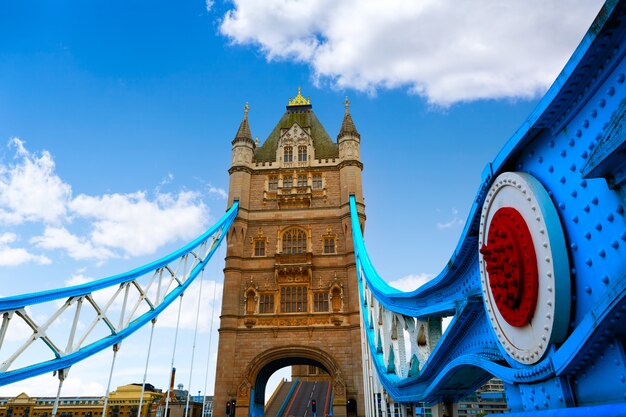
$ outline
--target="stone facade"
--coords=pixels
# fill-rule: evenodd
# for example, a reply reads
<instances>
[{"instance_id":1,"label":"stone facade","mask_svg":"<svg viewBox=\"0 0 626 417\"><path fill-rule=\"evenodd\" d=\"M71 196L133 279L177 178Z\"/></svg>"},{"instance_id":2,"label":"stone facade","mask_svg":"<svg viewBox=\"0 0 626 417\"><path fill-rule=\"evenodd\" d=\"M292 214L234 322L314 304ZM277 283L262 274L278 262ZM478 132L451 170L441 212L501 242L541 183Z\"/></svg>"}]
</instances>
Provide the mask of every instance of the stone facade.
<instances>
[{"instance_id":1,"label":"stone facade","mask_svg":"<svg viewBox=\"0 0 626 417\"><path fill-rule=\"evenodd\" d=\"M354 127L347 103L343 124L336 142L332 141L315 115L309 102L299 94L290 104L278 124L262 146L252 140L246 108L244 118L234 140L228 203L239 200L239 213L228 234L215 391L215 416L224 417L226 401L236 400L236 417L262 416L266 379L277 370L288 365L313 365L325 371L332 382L334 416L346 416L348 400L356 400L358 417L364 415L361 345L358 294L349 212L349 195L355 194L363 228L365 219L361 180L362 165L359 159L360 136Z\"/></svg>"}]
</instances>

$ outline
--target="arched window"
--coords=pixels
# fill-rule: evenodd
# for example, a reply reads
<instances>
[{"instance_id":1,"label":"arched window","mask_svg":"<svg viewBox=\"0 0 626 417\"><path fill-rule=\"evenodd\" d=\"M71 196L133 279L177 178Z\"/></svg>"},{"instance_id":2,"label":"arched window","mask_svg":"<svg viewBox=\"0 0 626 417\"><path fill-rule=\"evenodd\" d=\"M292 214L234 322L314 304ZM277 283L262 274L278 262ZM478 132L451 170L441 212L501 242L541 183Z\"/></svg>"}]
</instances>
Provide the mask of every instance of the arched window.
<instances>
[{"instance_id":1,"label":"arched window","mask_svg":"<svg viewBox=\"0 0 626 417\"><path fill-rule=\"evenodd\" d=\"M298 149L298 160L299 162L303 162L307 161L307 147L305 146L299 146Z\"/></svg>"},{"instance_id":2,"label":"arched window","mask_svg":"<svg viewBox=\"0 0 626 417\"><path fill-rule=\"evenodd\" d=\"M283 233L282 244L283 254L298 254L306 252L306 243L307 237L305 232L299 229L291 229Z\"/></svg>"},{"instance_id":3,"label":"arched window","mask_svg":"<svg viewBox=\"0 0 626 417\"><path fill-rule=\"evenodd\" d=\"M284 149L284 162L292 162L293 160L293 147L289 146L285 146Z\"/></svg>"}]
</instances>

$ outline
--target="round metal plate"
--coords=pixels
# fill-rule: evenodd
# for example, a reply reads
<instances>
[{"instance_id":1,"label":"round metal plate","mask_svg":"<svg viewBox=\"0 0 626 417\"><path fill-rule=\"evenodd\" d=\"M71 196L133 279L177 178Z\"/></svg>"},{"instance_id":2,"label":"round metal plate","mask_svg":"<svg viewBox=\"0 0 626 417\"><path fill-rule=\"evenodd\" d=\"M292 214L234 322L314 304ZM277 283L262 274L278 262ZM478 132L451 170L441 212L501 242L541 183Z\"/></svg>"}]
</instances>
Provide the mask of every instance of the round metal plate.
<instances>
[{"instance_id":1,"label":"round metal plate","mask_svg":"<svg viewBox=\"0 0 626 417\"><path fill-rule=\"evenodd\" d=\"M549 344L562 341L567 332L571 297L568 259L563 232L556 210L547 192L538 180L526 173L506 172L497 177L489 191L483 206L479 234L479 248L489 247L489 236L500 235L503 224L510 225L525 224L529 235L524 237L524 230L512 239L509 234L492 242L492 248L500 247L499 256L509 248L509 261L514 255L525 263L524 268L525 274L536 274L537 284L535 288L530 275L526 278L518 277L518 285L526 285L521 291L502 290L499 265L491 274L487 271L504 262L487 262L484 255L479 252L479 259L483 297L490 323L499 341L508 355L520 363L531 364L538 362L546 352ZM532 245L532 250L520 251L513 255L516 245ZM509 279L514 278L509 266ZM518 297L527 296L526 303ZM510 298L503 301L503 293ZM513 218L504 218L505 213ZM486 257L493 257L492 251Z\"/></svg>"}]
</instances>

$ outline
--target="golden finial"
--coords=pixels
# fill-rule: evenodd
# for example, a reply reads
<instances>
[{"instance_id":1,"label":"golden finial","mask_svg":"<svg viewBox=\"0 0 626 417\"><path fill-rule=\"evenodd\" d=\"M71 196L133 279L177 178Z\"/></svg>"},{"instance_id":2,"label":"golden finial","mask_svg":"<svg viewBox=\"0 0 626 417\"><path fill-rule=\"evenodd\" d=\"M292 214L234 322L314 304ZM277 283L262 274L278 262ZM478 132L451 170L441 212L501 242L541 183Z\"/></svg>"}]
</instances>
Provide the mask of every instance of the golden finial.
<instances>
[{"instance_id":1,"label":"golden finial","mask_svg":"<svg viewBox=\"0 0 626 417\"><path fill-rule=\"evenodd\" d=\"M311 104L310 99L310 97L308 98L303 97L301 93L301 88L299 85L298 89L298 93L297 96L292 99L288 99L288 106L298 106L309 105Z\"/></svg>"}]
</instances>

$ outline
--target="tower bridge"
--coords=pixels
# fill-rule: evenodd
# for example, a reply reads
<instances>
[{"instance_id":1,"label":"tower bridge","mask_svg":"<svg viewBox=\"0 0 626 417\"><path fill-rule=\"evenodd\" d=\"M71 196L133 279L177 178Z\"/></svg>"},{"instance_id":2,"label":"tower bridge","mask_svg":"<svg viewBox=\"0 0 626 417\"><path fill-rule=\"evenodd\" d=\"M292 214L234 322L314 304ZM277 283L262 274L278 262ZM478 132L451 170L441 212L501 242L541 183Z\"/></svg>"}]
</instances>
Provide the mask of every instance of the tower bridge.
<instances>
[{"instance_id":1,"label":"tower bridge","mask_svg":"<svg viewBox=\"0 0 626 417\"><path fill-rule=\"evenodd\" d=\"M111 375L123 340L145 325L153 329L160 314L172 304L182 305L181 297L195 280L202 282L204 269L221 243L227 241L213 416L258 417L270 412L282 416L294 409L309 416L315 389L326 389L318 410L337 416L419 416L427 409L435 416L458 416L460 400L495 376L503 382L511 416L626 416L626 127L626 1L608 1L555 82L533 112L485 168L460 241L440 274L413 292L403 292L392 287L376 271L364 240L365 209L362 184L361 139L346 99L343 123L334 141L315 115L311 101L300 93L289 101L282 117L262 144L252 139L247 106L233 142L227 213L204 234L172 254L131 271L82 285L0 298L0 385L55 371L59 378L58 395L51 415L55 417L64 379L74 363L91 360L95 353L112 348ZM294 381L281 387L282 406L265 409L266 383L275 370L292 365ZM29 328L21 344L8 343L5 335L19 325ZM49 357L27 363L26 352L34 345L45 349ZM53 313L44 318L31 313L31 306L47 305ZM153 339L153 332L146 342L145 384ZM69 318L63 332L54 329L61 317ZM164 395L163 417L168 415L170 395ZM444 332L441 322L444 316L454 316ZM101 409L106 416L109 387ZM144 391L136 415L142 417Z\"/></svg>"}]
</instances>

